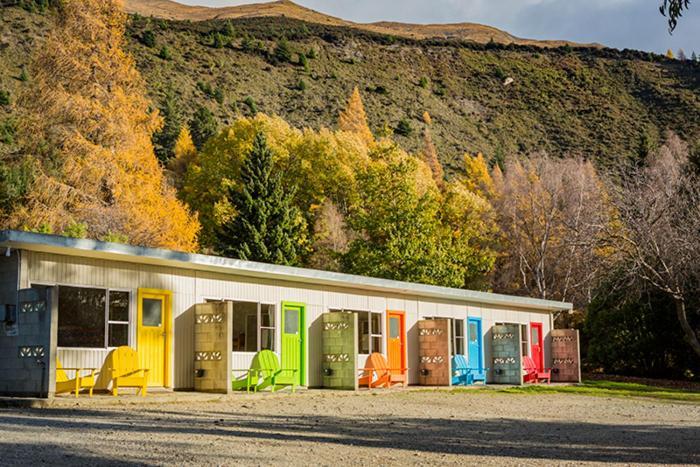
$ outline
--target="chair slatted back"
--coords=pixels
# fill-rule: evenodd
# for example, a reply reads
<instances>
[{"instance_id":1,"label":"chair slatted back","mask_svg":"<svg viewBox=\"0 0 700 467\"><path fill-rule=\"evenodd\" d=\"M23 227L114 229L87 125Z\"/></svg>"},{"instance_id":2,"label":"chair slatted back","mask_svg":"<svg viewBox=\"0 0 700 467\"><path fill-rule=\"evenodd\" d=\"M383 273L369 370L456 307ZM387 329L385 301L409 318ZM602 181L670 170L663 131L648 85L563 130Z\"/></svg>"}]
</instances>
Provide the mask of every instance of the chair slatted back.
<instances>
[{"instance_id":1,"label":"chair slatted back","mask_svg":"<svg viewBox=\"0 0 700 467\"><path fill-rule=\"evenodd\" d=\"M127 346L121 346L114 350L112 355L112 359L116 376L127 375L140 369L138 355L135 350Z\"/></svg>"},{"instance_id":2,"label":"chair slatted back","mask_svg":"<svg viewBox=\"0 0 700 467\"><path fill-rule=\"evenodd\" d=\"M452 371L464 371L468 370L468 364L466 359L464 355L454 355L452 358Z\"/></svg>"},{"instance_id":3,"label":"chair slatted back","mask_svg":"<svg viewBox=\"0 0 700 467\"><path fill-rule=\"evenodd\" d=\"M61 361L57 358L56 361L56 382L60 383L63 382L67 382L71 380L63 368Z\"/></svg>"}]
</instances>

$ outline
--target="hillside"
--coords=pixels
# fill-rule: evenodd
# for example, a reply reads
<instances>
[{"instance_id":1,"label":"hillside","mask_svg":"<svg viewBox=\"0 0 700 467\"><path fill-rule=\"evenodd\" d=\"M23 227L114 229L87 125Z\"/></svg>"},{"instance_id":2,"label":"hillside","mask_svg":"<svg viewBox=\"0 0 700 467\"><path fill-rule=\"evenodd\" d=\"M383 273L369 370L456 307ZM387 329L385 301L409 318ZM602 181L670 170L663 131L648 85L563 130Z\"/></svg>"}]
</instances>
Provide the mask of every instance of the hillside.
<instances>
[{"instance_id":1,"label":"hillside","mask_svg":"<svg viewBox=\"0 0 700 467\"><path fill-rule=\"evenodd\" d=\"M421 40L384 35L351 27L305 22L286 17L260 17L196 22L150 19L140 16L131 19L128 31L129 46L148 85L154 104L161 106L165 94L171 89L184 112L191 116L200 104L212 109L222 125L250 112L252 106L263 112L280 115L296 126L334 126L339 112L355 84L360 86L373 130L402 127L402 133L394 136L403 145L416 151L421 147L422 115L425 110L432 114L435 143L447 168L458 166L464 151L481 152L490 158L542 150L558 155L578 154L604 162L638 156L642 142L655 141L669 127L690 141L700 140L700 67L639 52L620 52L608 49L566 47L545 49L529 46L487 44L441 39ZM1 9L3 29L0 35L0 90L8 90L12 102L25 83L19 78L33 46L37 46L49 26L50 14L29 13L15 6ZM273 51L283 36L293 51L291 61L276 60ZM152 30L156 44L145 45L144 32ZM309 56L307 69L299 65L299 52ZM220 43L215 45L212 33L225 32ZM4 114L14 115L13 107L5 105ZM163 46L170 57L161 58ZM512 84L504 85L506 78L513 78Z\"/></svg>"},{"instance_id":2,"label":"hillside","mask_svg":"<svg viewBox=\"0 0 700 467\"><path fill-rule=\"evenodd\" d=\"M296 4L288 0L281 0L270 2L218 8L185 5L169 0L125 0L125 8L129 13L164 19L197 21L246 18L281 17L317 24L352 28L376 33L416 39L437 38L448 38L468 40L480 43L487 43L492 40L498 43L506 44L535 45L543 47L556 47L568 44L572 46L599 46L595 44L578 44L566 41L539 41L519 38L493 27L471 23L422 25L391 22L379 22L367 24L357 23L330 16Z\"/></svg>"}]
</instances>

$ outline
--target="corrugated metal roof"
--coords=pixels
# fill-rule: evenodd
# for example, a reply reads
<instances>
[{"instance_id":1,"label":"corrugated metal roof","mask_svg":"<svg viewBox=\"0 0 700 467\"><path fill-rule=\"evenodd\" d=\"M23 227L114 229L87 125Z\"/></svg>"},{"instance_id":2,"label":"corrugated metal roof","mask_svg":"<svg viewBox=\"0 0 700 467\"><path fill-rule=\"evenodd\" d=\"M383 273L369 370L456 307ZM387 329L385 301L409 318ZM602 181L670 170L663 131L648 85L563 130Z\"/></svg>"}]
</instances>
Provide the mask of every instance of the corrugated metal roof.
<instances>
[{"instance_id":1,"label":"corrugated metal roof","mask_svg":"<svg viewBox=\"0 0 700 467\"><path fill-rule=\"evenodd\" d=\"M0 232L0 246L73 256L107 259L128 262L216 272L310 284L325 285L388 292L404 295L460 301L478 304L507 306L525 308L551 312L572 310L572 304L561 302L428 285L316 270L268 264L214 256L186 253L169 250L140 247L121 244L20 231L5 230Z\"/></svg>"}]
</instances>

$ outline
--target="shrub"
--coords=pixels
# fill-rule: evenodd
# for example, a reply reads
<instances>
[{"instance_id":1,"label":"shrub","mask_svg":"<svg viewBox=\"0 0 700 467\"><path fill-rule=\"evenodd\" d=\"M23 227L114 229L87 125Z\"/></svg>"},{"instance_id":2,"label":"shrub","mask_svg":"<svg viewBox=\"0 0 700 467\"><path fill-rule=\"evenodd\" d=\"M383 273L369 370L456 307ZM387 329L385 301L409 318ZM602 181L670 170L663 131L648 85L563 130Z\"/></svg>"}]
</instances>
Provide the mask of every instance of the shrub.
<instances>
[{"instance_id":1,"label":"shrub","mask_svg":"<svg viewBox=\"0 0 700 467\"><path fill-rule=\"evenodd\" d=\"M25 82L26 82L29 80L29 76L27 71L25 67L23 66L20 73L19 77L18 77L20 81Z\"/></svg>"},{"instance_id":2,"label":"shrub","mask_svg":"<svg viewBox=\"0 0 700 467\"><path fill-rule=\"evenodd\" d=\"M224 26L221 31L221 35L222 34L227 37L231 37L235 36L235 30L230 20L227 20Z\"/></svg>"},{"instance_id":3,"label":"shrub","mask_svg":"<svg viewBox=\"0 0 700 467\"><path fill-rule=\"evenodd\" d=\"M292 53L290 48L286 39L281 39L277 44L274 50L273 55L275 59L279 62L284 63L290 63L292 59Z\"/></svg>"},{"instance_id":4,"label":"shrub","mask_svg":"<svg viewBox=\"0 0 700 467\"><path fill-rule=\"evenodd\" d=\"M300 53L299 56L299 65L303 67L306 72L310 71L309 70L309 65L308 60L305 54L304 53Z\"/></svg>"},{"instance_id":5,"label":"shrub","mask_svg":"<svg viewBox=\"0 0 700 467\"><path fill-rule=\"evenodd\" d=\"M156 46L156 38L155 33L151 30L147 30L142 33L140 40L146 47L152 48Z\"/></svg>"},{"instance_id":6,"label":"shrub","mask_svg":"<svg viewBox=\"0 0 700 467\"><path fill-rule=\"evenodd\" d=\"M395 129L395 133L404 136L409 136L412 132L413 130L411 126L409 121L405 119L401 119L397 125Z\"/></svg>"},{"instance_id":7,"label":"shrub","mask_svg":"<svg viewBox=\"0 0 700 467\"><path fill-rule=\"evenodd\" d=\"M429 79L426 77L421 77L419 81L419 86L422 88L427 89L429 86Z\"/></svg>"},{"instance_id":8,"label":"shrub","mask_svg":"<svg viewBox=\"0 0 700 467\"><path fill-rule=\"evenodd\" d=\"M296 85L296 89L300 91L302 91L306 90L307 86L306 83L303 79L299 79L299 80Z\"/></svg>"},{"instance_id":9,"label":"shrub","mask_svg":"<svg viewBox=\"0 0 700 467\"><path fill-rule=\"evenodd\" d=\"M158 53L159 58L160 58L167 61L172 60L172 56L167 46L163 46L160 50L159 55Z\"/></svg>"},{"instance_id":10,"label":"shrub","mask_svg":"<svg viewBox=\"0 0 700 467\"><path fill-rule=\"evenodd\" d=\"M3 121L0 125L0 143L10 145L14 143L15 139L16 125L13 119L8 118Z\"/></svg>"},{"instance_id":11,"label":"shrub","mask_svg":"<svg viewBox=\"0 0 700 467\"><path fill-rule=\"evenodd\" d=\"M257 106L255 101L252 96L247 96L244 100L244 102L248 107L253 114L257 114L258 112Z\"/></svg>"},{"instance_id":12,"label":"shrub","mask_svg":"<svg viewBox=\"0 0 700 467\"><path fill-rule=\"evenodd\" d=\"M310 48L307 54L306 54L309 59L316 59L317 57L317 53L315 48Z\"/></svg>"},{"instance_id":13,"label":"shrub","mask_svg":"<svg viewBox=\"0 0 700 467\"><path fill-rule=\"evenodd\" d=\"M217 48L217 49L222 48L225 46L225 42L220 32L215 32L211 34L211 43L212 47Z\"/></svg>"},{"instance_id":14,"label":"shrub","mask_svg":"<svg viewBox=\"0 0 700 467\"><path fill-rule=\"evenodd\" d=\"M10 99L10 95L9 91L4 90L0 90L0 105L9 105L11 101Z\"/></svg>"}]
</instances>

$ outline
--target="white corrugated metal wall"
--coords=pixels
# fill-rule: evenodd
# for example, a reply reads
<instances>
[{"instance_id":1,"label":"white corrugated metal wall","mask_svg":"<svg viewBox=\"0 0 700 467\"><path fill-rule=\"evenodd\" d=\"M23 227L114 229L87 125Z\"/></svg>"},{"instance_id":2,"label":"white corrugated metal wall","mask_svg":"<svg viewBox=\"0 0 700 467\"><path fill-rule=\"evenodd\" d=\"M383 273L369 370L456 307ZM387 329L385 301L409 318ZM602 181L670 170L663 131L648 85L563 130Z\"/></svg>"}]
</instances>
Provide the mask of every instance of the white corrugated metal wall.
<instances>
[{"instance_id":1,"label":"white corrugated metal wall","mask_svg":"<svg viewBox=\"0 0 700 467\"><path fill-rule=\"evenodd\" d=\"M24 251L24 277L31 283L50 285L58 284L120 289L131 291L131 322L135 324L136 292L138 288L166 289L173 291L174 347L171 352L173 388L193 388L193 306L208 299L225 299L275 304L277 329L276 348L280 349L280 308L283 301L306 303L307 339L307 384L312 387L321 385L321 314L331 309L341 309L382 312L382 330L385 326L387 310L405 312L408 350L409 382L417 380L418 353L416 323L422 317L444 317L464 319L468 316L482 317L486 365L489 366L489 339L491 326L498 322L521 323L542 322L544 337L550 332L549 314L530 311L394 295L385 295L348 288L317 286L176 268L152 266L133 263ZM100 367L108 349L59 349L59 356L65 366ZM235 352L233 356L232 368L248 368L253 353ZM130 335L130 345L136 345L135 328L132 324ZM359 356L357 366L363 366L366 356ZM549 361L549 347L545 343L545 361ZM386 333L382 344L386 351Z\"/></svg>"}]
</instances>

